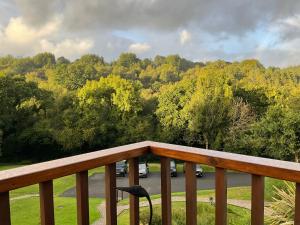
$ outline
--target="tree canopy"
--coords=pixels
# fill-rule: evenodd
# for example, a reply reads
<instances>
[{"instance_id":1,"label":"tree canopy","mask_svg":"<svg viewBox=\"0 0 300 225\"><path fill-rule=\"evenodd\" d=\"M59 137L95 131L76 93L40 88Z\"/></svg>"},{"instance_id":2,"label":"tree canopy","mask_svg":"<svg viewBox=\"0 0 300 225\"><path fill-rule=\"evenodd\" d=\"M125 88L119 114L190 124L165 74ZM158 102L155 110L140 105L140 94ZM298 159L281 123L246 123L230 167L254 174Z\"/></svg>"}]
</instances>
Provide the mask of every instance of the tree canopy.
<instances>
[{"instance_id":1,"label":"tree canopy","mask_svg":"<svg viewBox=\"0 0 300 225\"><path fill-rule=\"evenodd\" d=\"M251 59L238 62L227 62L219 60L212 62L192 62L177 55L157 56L153 59L139 59L134 53L122 53L114 62L106 62L103 57L92 54L84 55L73 62L63 57L56 58L52 53L41 53L32 57L16 58L12 56L0 57L0 153L3 159L18 158L27 158L41 160L139 141L148 139L212 149L273 158L299 161L300 153L300 67L276 68L265 68L259 61Z\"/></svg>"}]
</instances>

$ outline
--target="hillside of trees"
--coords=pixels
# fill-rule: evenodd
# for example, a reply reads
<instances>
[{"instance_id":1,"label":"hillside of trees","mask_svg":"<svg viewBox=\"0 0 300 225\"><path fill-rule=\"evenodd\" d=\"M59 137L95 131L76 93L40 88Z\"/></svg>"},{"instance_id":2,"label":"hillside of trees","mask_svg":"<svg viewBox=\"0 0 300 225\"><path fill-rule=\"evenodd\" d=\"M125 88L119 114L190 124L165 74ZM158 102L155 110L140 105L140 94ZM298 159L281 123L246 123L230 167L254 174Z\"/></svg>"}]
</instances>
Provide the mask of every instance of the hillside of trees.
<instances>
[{"instance_id":1,"label":"hillside of trees","mask_svg":"<svg viewBox=\"0 0 300 225\"><path fill-rule=\"evenodd\" d=\"M300 67L278 68L265 68L258 60L247 60L240 62L231 62L219 61L203 63L189 61L177 55L157 56L153 59L140 59L133 53L122 53L117 60L109 63L97 55L88 54L72 62L63 57L55 58L51 53L42 53L32 57L18 58L7 56L0 58L0 152L2 161L24 159L43 160L146 140L159 141L251 155L295 161L299 161L300 153Z\"/></svg>"}]
</instances>

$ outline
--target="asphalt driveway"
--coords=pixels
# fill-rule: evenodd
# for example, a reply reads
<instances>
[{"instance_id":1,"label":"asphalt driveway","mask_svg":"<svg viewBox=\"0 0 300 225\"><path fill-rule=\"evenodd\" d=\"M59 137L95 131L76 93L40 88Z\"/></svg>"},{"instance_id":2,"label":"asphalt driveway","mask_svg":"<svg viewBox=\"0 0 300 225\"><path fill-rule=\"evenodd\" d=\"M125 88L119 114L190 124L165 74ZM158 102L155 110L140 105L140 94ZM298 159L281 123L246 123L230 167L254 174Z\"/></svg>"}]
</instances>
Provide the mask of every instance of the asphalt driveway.
<instances>
[{"instance_id":1,"label":"asphalt driveway","mask_svg":"<svg viewBox=\"0 0 300 225\"><path fill-rule=\"evenodd\" d=\"M104 175L103 173L96 173L89 177L89 197L97 197L104 198L105 190L104 186L105 182ZM140 178L140 184L151 194L160 194L160 173L150 173L148 178ZM251 186L251 176L248 174L232 172L227 172L228 187ZM198 190L215 189L215 182L214 178L215 174L214 172L206 172L202 178L197 178L197 186ZM185 179L184 174L180 173L179 172L178 177L171 177L171 184L172 192L185 192ZM128 186L128 177L117 177L117 186ZM69 189L62 194L62 196L67 197L75 197L76 193L75 186L74 188ZM124 194L124 198L128 195Z\"/></svg>"}]
</instances>

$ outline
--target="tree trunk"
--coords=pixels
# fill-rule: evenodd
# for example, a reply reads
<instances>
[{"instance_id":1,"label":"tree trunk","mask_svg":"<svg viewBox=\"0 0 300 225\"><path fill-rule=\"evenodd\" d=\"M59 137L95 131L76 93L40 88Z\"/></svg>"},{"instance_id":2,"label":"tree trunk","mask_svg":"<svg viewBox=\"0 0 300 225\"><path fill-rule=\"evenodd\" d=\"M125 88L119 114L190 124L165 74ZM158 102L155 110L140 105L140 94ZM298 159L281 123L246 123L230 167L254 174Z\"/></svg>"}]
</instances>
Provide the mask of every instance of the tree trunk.
<instances>
[{"instance_id":1,"label":"tree trunk","mask_svg":"<svg viewBox=\"0 0 300 225\"><path fill-rule=\"evenodd\" d=\"M209 144L208 140L207 135L204 135L205 146L207 150L209 148Z\"/></svg>"},{"instance_id":2,"label":"tree trunk","mask_svg":"<svg viewBox=\"0 0 300 225\"><path fill-rule=\"evenodd\" d=\"M299 163L299 152L296 152L295 155L295 162Z\"/></svg>"}]
</instances>

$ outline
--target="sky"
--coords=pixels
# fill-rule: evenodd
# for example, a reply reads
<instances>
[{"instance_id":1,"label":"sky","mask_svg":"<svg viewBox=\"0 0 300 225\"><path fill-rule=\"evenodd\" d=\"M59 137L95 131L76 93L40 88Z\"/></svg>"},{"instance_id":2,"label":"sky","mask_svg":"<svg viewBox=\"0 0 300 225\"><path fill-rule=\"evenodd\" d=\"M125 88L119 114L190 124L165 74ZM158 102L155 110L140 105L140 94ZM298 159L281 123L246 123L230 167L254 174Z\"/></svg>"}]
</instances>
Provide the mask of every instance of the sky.
<instances>
[{"instance_id":1,"label":"sky","mask_svg":"<svg viewBox=\"0 0 300 225\"><path fill-rule=\"evenodd\" d=\"M177 54L190 60L203 62L215 60L238 61L245 59L258 59L266 66L274 66L283 67L295 65L300 65L300 0L294 0L0 0L0 55L31 56L41 52L52 52L57 57L64 56L73 60L84 54L91 53L101 55L108 61L116 59L121 52L134 52L141 58L152 58L157 55Z\"/></svg>"}]
</instances>

